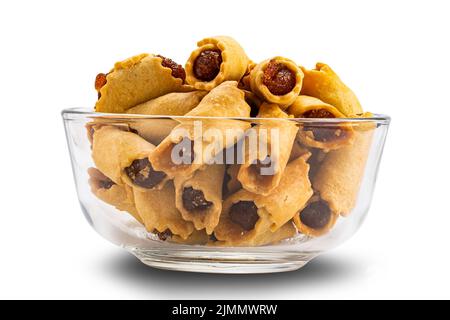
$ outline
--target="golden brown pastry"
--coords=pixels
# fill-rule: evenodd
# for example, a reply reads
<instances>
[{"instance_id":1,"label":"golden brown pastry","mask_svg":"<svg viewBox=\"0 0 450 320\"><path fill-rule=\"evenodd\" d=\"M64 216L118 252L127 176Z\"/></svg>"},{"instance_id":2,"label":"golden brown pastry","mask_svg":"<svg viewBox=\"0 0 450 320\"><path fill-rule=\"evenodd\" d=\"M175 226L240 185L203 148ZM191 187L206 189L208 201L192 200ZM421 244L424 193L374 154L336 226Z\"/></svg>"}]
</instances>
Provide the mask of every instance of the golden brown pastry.
<instances>
[{"instance_id":1,"label":"golden brown pastry","mask_svg":"<svg viewBox=\"0 0 450 320\"><path fill-rule=\"evenodd\" d=\"M181 213L184 220L192 222L197 230L205 229L207 234L211 234L218 223L222 207L222 186L224 175L225 165L219 164L207 165L196 171L192 177L187 179L183 176L176 176L174 180L176 195L176 206Z\"/></svg>"},{"instance_id":2,"label":"golden brown pastry","mask_svg":"<svg viewBox=\"0 0 450 320\"><path fill-rule=\"evenodd\" d=\"M238 175L238 179L241 183L243 188L251 192L263 195L269 195L279 184L286 166L290 157L292 148L298 129L296 123L281 119L287 119L288 115L277 106L279 105L264 103L260 106L259 118L280 118L280 120L255 120L258 125L254 128L255 138L249 134L247 139L245 163L241 165ZM250 141L254 138L254 142Z\"/></svg>"},{"instance_id":3,"label":"golden brown pastry","mask_svg":"<svg viewBox=\"0 0 450 320\"><path fill-rule=\"evenodd\" d=\"M104 202L113 206L117 209L121 211L125 211L132 215L138 222L143 223L143 222L135 207L133 193L131 188L125 185L121 186L116 184L97 169L92 167L88 169L89 180L89 184L91 188L91 192L101 200Z\"/></svg>"},{"instance_id":4,"label":"golden brown pastry","mask_svg":"<svg viewBox=\"0 0 450 320\"><path fill-rule=\"evenodd\" d=\"M175 189L172 181L168 181L161 190L153 189L143 191L133 188L136 208L143 221L146 228L149 232L153 232L153 230L160 232L167 232L168 229L171 234L180 236L182 239L186 239L194 232L194 227L192 223L184 220L175 205Z\"/></svg>"},{"instance_id":5,"label":"golden brown pastry","mask_svg":"<svg viewBox=\"0 0 450 320\"><path fill-rule=\"evenodd\" d=\"M197 106L207 93L206 91L193 91L191 92L172 92L148 101L128 109L126 113L132 114L155 115L183 116Z\"/></svg>"},{"instance_id":6,"label":"golden brown pastry","mask_svg":"<svg viewBox=\"0 0 450 320\"><path fill-rule=\"evenodd\" d=\"M242 186L237 177L238 177L238 173L240 168L240 164L230 164L229 166L228 164L226 171L224 185L225 183L225 196L228 196L241 189L243 187Z\"/></svg>"},{"instance_id":7,"label":"golden brown pastry","mask_svg":"<svg viewBox=\"0 0 450 320\"><path fill-rule=\"evenodd\" d=\"M142 54L116 63L112 71L107 74L99 74L96 79L96 88L99 94L99 98L94 109L98 112L113 113L123 113L129 109L137 105L171 92L192 90L187 86L183 85L185 76L183 68L175 63L171 60L163 57L149 54Z\"/></svg>"},{"instance_id":8,"label":"golden brown pastry","mask_svg":"<svg viewBox=\"0 0 450 320\"><path fill-rule=\"evenodd\" d=\"M327 233L332 229L340 215L331 210L327 202L321 199L317 196L314 196L309 202L307 206L303 209L295 216L293 220L299 231L299 232L308 236L316 237L321 236Z\"/></svg>"},{"instance_id":9,"label":"golden brown pastry","mask_svg":"<svg viewBox=\"0 0 450 320\"><path fill-rule=\"evenodd\" d=\"M197 43L198 48L192 52L185 66L186 72L186 79L187 83L193 85L196 89L209 91L223 82L228 80L239 81L247 71L250 61L242 48L237 41L230 37L224 36L216 36L218 37L205 38Z\"/></svg>"},{"instance_id":10,"label":"golden brown pastry","mask_svg":"<svg viewBox=\"0 0 450 320\"><path fill-rule=\"evenodd\" d=\"M350 214L356 203L361 181L363 176L367 159L369 154L373 132L373 128L363 127L354 127L355 140L351 145L329 152L325 158L320 168L312 181L314 188L320 195L322 199L328 203L332 211L344 216L346 216Z\"/></svg>"},{"instance_id":11,"label":"golden brown pastry","mask_svg":"<svg viewBox=\"0 0 450 320\"><path fill-rule=\"evenodd\" d=\"M335 107L343 114L347 117L353 115L362 113L363 111L359 101L351 89L347 87L333 70L327 65L323 63L317 63L315 69L309 70L302 67L302 70L304 74L303 86L300 94L315 97Z\"/></svg>"},{"instance_id":12,"label":"golden brown pastry","mask_svg":"<svg viewBox=\"0 0 450 320\"><path fill-rule=\"evenodd\" d=\"M309 167L306 161L307 155L291 162L286 168L282 178L277 188L270 194L266 196L255 194L243 189L233 194L224 201L223 208L219 223L214 232L217 239L224 242L229 245L256 245L255 242L261 235L267 232L275 232L284 226L299 211L304 207L313 193L310 182L308 178L308 171Z\"/></svg>"},{"instance_id":13,"label":"golden brown pastry","mask_svg":"<svg viewBox=\"0 0 450 320\"><path fill-rule=\"evenodd\" d=\"M337 124L321 122L322 123L314 123L302 122L302 128L298 134L299 140L306 146L327 150L332 150L340 148L353 142L353 131L351 125L347 124ZM288 113L298 118L341 118L346 117L334 107L325 103L318 99L310 96L300 95L288 109Z\"/></svg>"},{"instance_id":14,"label":"golden brown pastry","mask_svg":"<svg viewBox=\"0 0 450 320\"><path fill-rule=\"evenodd\" d=\"M244 135L246 130L250 127L250 123L241 120L219 119L203 119L199 120L185 118L177 120L182 123L174 129L168 137L161 142L151 154L149 158L155 170L162 171L170 177L177 175L191 176L195 171L205 164L211 163L221 154L223 150L233 145ZM202 100L198 106L185 115L187 116L200 117L248 117L251 109L245 101L243 92L237 88L237 81L227 81L212 90Z\"/></svg>"},{"instance_id":15,"label":"golden brown pastry","mask_svg":"<svg viewBox=\"0 0 450 320\"><path fill-rule=\"evenodd\" d=\"M154 146L139 136L131 132L127 132L112 126L104 126L94 132L92 151L92 156L97 168L118 185L126 184L130 186L144 190L155 187L160 188L168 180L164 173L154 170L151 164L148 160L148 157L154 149Z\"/></svg>"},{"instance_id":16,"label":"golden brown pastry","mask_svg":"<svg viewBox=\"0 0 450 320\"><path fill-rule=\"evenodd\" d=\"M255 93L267 102L277 104L284 109L290 105L300 93L302 87L303 77L303 73L299 67L292 61L283 57L274 57L274 58L266 60L260 63L253 68L250 74L250 83L251 91Z\"/></svg>"},{"instance_id":17,"label":"golden brown pastry","mask_svg":"<svg viewBox=\"0 0 450 320\"><path fill-rule=\"evenodd\" d=\"M156 146L160 144L172 131L179 123L175 120L166 118L157 118L151 119L145 118L147 119L137 119L129 122L129 130L135 133L147 141Z\"/></svg>"}]
</instances>

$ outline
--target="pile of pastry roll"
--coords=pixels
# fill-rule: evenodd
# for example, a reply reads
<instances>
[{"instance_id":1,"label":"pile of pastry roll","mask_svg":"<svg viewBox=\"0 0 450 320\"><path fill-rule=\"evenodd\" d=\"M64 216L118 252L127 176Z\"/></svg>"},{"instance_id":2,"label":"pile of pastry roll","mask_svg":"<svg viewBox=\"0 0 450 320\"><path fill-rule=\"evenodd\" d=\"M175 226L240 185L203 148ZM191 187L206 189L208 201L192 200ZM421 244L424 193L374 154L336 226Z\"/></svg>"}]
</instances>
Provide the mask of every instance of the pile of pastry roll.
<instances>
[{"instance_id":1,"label":"pile of pastry roll","mask_svg":"<svg viewBox=\"0 0 450 320\"><path fill-rule=\"evenodd\" d=\"M142 54L117 63L109 73L97 75L95 83L98 96L95 112L129 114L129 120L120 121L106 114L95 118L86 125L92 148L92 156L96 167L89 170L91 190L98 198L122 211L128 212L148 230L149 236L172 242L190 244L238 246L258 246L276 243L300 234L315 237L325 234L334 226L338 218L350 214L355 204L371 142L373 126L356 126L353 122L299 121L290 118L358 118L371 116L363 113L357 98L328 65L318 63L315 69L309 70L284 57L276 57L257 63L250 60L239 43L226 35L203 39L191 54L184 68L173 61L160 55ZM245 163L219 164L208 162L214 157L223 156L228 150L237 148L239 139L246 139L246 130L278 130L279 154L273 155L244 151ZM201 117L203 128L213 128L224 134L228 130L237 134L237 139L219 141L219 147L202 153L208 146L208 139L195 137L193 120L188 117ZM173 150L186 139L190 139L190 148L183 147L179 152L195 161L191 163L175 163L171 157ZM261 169L270 165L274 168L272 175L262 175ZM178 129L184 129L188 136L183 138L176 134ZM270 146L273 142L269 133L263 142ZM136 117L135 114L166 117Z\"/></svg>"}]
</instances>

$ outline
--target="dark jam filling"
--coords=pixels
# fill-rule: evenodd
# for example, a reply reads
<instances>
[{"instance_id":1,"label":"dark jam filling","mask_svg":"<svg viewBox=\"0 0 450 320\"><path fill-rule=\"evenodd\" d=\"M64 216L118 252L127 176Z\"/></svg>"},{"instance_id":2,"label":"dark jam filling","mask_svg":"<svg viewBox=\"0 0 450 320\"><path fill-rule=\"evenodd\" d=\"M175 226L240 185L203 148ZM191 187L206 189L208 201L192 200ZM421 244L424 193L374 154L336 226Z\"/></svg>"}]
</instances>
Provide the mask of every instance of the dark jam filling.
<instances>
[{"instance_id":1,"label":"dark jam filling","mask_svg":"<svg viewBox=\"0 0 450 320\"><path fill-rule=\"evenodd\" d=\"M339 138L343 138L345 135L345 131L340 128L332 127L326 127L322 125L316 126L313 124L305 124L304 129L306 131L311 131L313 134L315 140L321 142L326 142L335 140ZM335 118L334 114L324 109L317 109L313 110L310 110L303 113L302 116L304 118Z\"/></svg>"},{"instance_id":2,"label":"dark jam filling","mask_svg":"<svg viewBox=\"0 0 450 320\"><path fill-rule=\"evenodd\" d=\"M328 205L325 201L318 201L310 204L304 209L300 212L300 219L302 223L309 227L313 229L317 229L318 230L324 228L329 222L331 218L331 211Z\"/></svg>"},{"instance_id":3,"label":"dark jam filling","mask_svg":"<svg viewBox=\"0 0 450 320\"><path fill-rule=\"evenodd\" d=\"M111 180L109 178L105 178L107 179L101 180L99 182L99 187L103 189L110 189L115 183Z\"/></svg>"},{"instance_id":4,"label":"dark jam filling","mask_svg":"<svg viewBox=\"0 0 450 320\"><path fill-rule=\"evenodd\" d=\"M220 50L206 50L201 52L197 58L195 59L193 68L194 76L198 79L204 81L211 81L217 76L220 71L220 67L222 63L222 58Z\"/></svg>"},{"instance_id":5,"label":"dark jam filling","mask_svg":"<svg viewBox=\"0 0 450 320\"><path fill-rule=\"evenodd\" d=\"M193 189L192 187L187 187L189 188L184 188L182 196L183 205L186 210L191 211L202 211L207 209L213 205L213 203L205 199L204 193L200 190Z\"/></svg>"},{"instance_id":6,"label":"dark jam filling","mask_svg":"<svg viewBox=\"0 0 450 320\"><path fill-rule=\"evenodd\" d=\"M169 68L172 70L172 76L176 78L182 79L183 81L184 82L186 78L186 74L184 69L183 67L172 60L163 56L159 55L156 56L162 59L162 66Z\"/></svg>"},{"instance_id":7,"label":"dark jam filling","mask_svg":"<svg viewBox=\"0 0 450 320\"><path fill-rule=\"evenodd\" d=\"M147 158L142 159L138 159L133 161L129 167L125 168L125 172L132 182L138 186L149 189L154 187L160 183L166 176L165 172L155 171Z\"/></svg>"},{"instance_id":8,"label":"dark jam filling","mask_svg":"<svg viewBox=\"0 0 450 320\"><path fill-rule=\"evenodd\" d=\"M263 83L268 89L272 94L280 96L288 93L292 91L296 84L296 77L294 72L293 72L287 67L284 64L271 60L268 64L264 71L263 76Z\"/></svg>"},{"instance_id":9,"label":"dark jam filling","mask_svg":"<svg viewBox=\"0 0 450 320\"><path fill-rule=\"evenodd\" d=\"M253 201L240 201L240 202L233 204L230 209L229 216L231 221L241 226L244 230L249 231L253 229L255 225L259 218L257 211L258 209Z\"/></svg>"}]
</instances>

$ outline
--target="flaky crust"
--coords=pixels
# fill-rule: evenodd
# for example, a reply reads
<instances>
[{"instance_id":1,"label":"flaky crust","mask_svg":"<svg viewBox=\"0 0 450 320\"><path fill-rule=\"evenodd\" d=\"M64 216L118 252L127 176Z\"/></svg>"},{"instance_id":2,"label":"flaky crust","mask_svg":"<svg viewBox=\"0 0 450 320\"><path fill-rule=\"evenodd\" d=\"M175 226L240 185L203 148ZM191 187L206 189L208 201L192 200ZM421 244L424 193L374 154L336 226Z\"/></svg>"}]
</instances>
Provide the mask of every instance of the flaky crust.
<instances>
[{"instance_id":1,"label":"flaky crust","mask_svg":"<svg viewBox=\"0 0 450 320\"><path fill-rule=\"evenodd\" d=\"M322 149L327 151L330 150L334 150L353 143L354 137L353 130L350 124L345 124L343 123L338 126L330 124L330 128L340 129L342 136L330 141L319 141L314 139L313 133L309 131L301 130L298 133L298 137L302 144L310 147ZM288 109L287 112L297 118L302 118L303 113L313 110L326 110L335 116L335 118L343 118L346 116L331 105L324 102L316 98L304 95L300 95ZM324 124L320 125L324 127Z\"/></svg>"},{"instance_id":2,"label":"flaky crust","mask_svg":"<svg viewBox=\"0 0 450 320\"><path fill-rule=\"evenodd\" d=\"M146 189L135 185L125 173L124 169L130 166L134 160L147 158L156 147L141 137L134 133L121 130L113 126L104 126L94 132L94 136L92 150L92 157L97 168L113 181L117 184L121 185L126 184L132 187L144 190ZM166 178L155 188L160 188L168 180Z\"/></svg>"},{"instance_id":3,"label":"flaky crust","mask_svg":"<svg viewBox=\"0 0 450 320\"><path fill-rule=\"evenodd\" d=\"M333 228L337 221L340 215L335 212L331 212L331 215L330 220L327 225L322 228L318 229L315 229L308 226L303 223L300 218L300 212L294 216L293 221L295 225L299 231L301 233L311 237L318 237L323 235L327 233ZM320 199L318 198L315 200L317 201Z\"/></svg>"},{"instance_id":4,"label":"flaky crust","mask_svg":"<svg viewBox=\"0 0 450 320\"><path fill-rule=\"evenodd\" d=\"M293 161L288 165L278 186L270 195L266 196L251 193L243 188L226 199L223 205L223 209L219 223L215 230L215 235L217 239L224 242L229 245L250 244L255 244L256 239L266 232L275 232L293 218L297 212L304 208L305 205L313 193L308 176L309 165L307 163L304 156ZM240 226L231 221L229 217L229 212L232 205L241 201L253 201L258 209L259 219L252 230L246 231Z\"/></svg>"},{"instance_id":5,"label":"flaky crust","mask_svg":"<svg viewBox=\"0 0 450 320\"><path fill-rule=\"evenodd\" d=\"M355 139L353 144L334 151L330 151L324 160L318 172L314 177L312 182L315 190L317 190L323 200L327 201L332 211L344 216L349 215L355 206L370 149L374 130L367 128L355 128Z\"/></svg>"},{"instance_id":6,"label":"flaky crust","mask_svg":"<svg viewBox=\"0 0 450 320\"><path fill-rule=\"evenodd\" d=\"M327 65L323 63L317 63L315 69L309 70L303 67L301 67L304 74L303 86L300 94L315 97L335 107L343 114L347 117L349 116L363 113L363 111L360 103L353 91L345 85L335 72Z\"/></svg>"},{"instance_id":7,"label":"flaky crust","mask_svg":"<svg viewBox=\"0 0 450 320\"><path fill-rule=\"evenodd\" d=\"M263 103L260 107L259 118L280 118L280 120L254 120L258 124L255 128L257 133L258 141L258 147L262 144L266 146L269 153L273 149L277 152L269 155L274 166L274 170L273 174L267 175L261 175L260 170L255 169L253 165L257 160L263 161L268 154L262 154L256 150L251 150L246 146L245 155L245 163L241 165L238 175L238 179L241 183L243 188L251 192L263 195L269 195L279 184L291 154L292 147L298 130L296 123L287 120L283 121L282 118L287 119L288 115L281 110L278 105ZM277 133L278 138L272 141L272 133ZM261 130L267 133L266 135L259 135Z\"/></svg>"},{"instance_id":8,"label":"flaky crust","mask_svg":"<svg viewBox=\"0 0 450 320\"><path fill-rule=\"evenodd\" d=\"M191 92L172 92L140 104L128 110L127 113L132 114L157 115L183 116L197 106L207 93L206 91L193 91Z\"/></svg>"},{"instance_id":9,"label":"flaky crust","mask_svg":"<svg viewBox=\"0 0 450 320\"><path fill-rule=\"evenodd\" d=\"M253 68L250 74L250 83L251 91L255 93L259 96L264 100L270 103L277 104L283 109L285 109L292 104L295 99L300 93L302 87L303 79L303 73L301 69L291 60L283 57L274 57L274 58L265 60L257 65ZM272 94L267 87L263 82L264 71L268 65L273 59L275 62L284 64L288 68L295 74L296 84L293 89L289 93L280 96Z\"/></svg>"},{"instance_id":10,"label":"flaky crust","mask_svg":"<svg viewBox=\"0 0 450 320\"><path fill-rule=\"evenodd\" d=\"M205 38L197 43L198 48L192 52L185 66L186 74L186 82L194 86L196 89L209 91L216 87L223 82L230 80L239 81L247 71L250 61L243 49L237 41L230 37L226 36L215 36L217 37ZM217 49L221 51L222 61L218 75L212 80L207 83L196 78L193 70L195 61L200 54L202 52L206 50L217 50Z\"/></svg>"},{"instance_id":11,"label":"flaky crust","mask_svg":"<svg viewBox=\"0 0 450 320\"><path fill-rule=\"evenodd\" d=\"M172 234L180 236L183 239L187 239L191 235L194 230L193 224L184 220L175 205L175 189L172 181L168 181L161 190L151 189L153 190L141 191L133 188L135 203L137 209L142 219L147 230L151 232L156 229L159 232L163 232L169 229Z\"/></svg>"},{"instance_id":12,"label":"flaky crust","mask_svg":"<svg viewBox=\"0 0 450 320\"><path fill-rule=\"evenodd\" d=\"M162 58L149 54L142 54L130 58L120 62L116 63L113 69L106 77L107 82L100 90L100 97L96 104L95 109L98 112L111 113L123 113L129 109L137 105L171 92L192 90L188 87L183 85L183 80L172 76L172 69L162 66Z\"/></svg>"},{"instance_id":13,"label":"flaky crust","mask_svg":"<svg viewBox=\"0 0 450 320\"><path fill-rule=\"evenodd\" d=\"M91 192L97 197L104 202L113 206L117 209L121 211L126 211L135 218L138 222L143 223L143 222L135 206L133 194L131 188L125 185L121 186L116 184L112 185L109 189L101 188L100 182L108 178L96 168L88 168L89 184L91 188Z\"/></svg>"},{"instance_id":14,"label":"flaky crust","mask_svg":"<svg viewBox=\"0 0 450 320\"><path fill-rule=\"evenodd\" d=\"M165 172L170 177L177 175L182 175L189 177L205 163L210 163L222 150L232 146L236 140L242 137L251 124L247 122L239 120L219 119L204 119L200 120L186 119L177 119L181 124L172 130L171 134L163 140L149 157L150 161L156 170ZM250 113L250 108L245 101L243 92L237 88L237 82L233 81L229 81L221 84L204 97L198 106L185 115L187 117L191 116L200 117L248 117ZM195 155L194 163L190 164L177 164L173 163L171 156L173 148L187 136L191 141L195 141L194 150ZM216 142L215 137L208 137L205 133L196 138L195 129L195 121L201 122L203 133L208 132L210 129L223 138ZM237 139L227 139L226 137L231 134ZM186 133L185 137L179 134Z\"/></svg>"},{"instance_id":15,"label":"flaky crust","mask_svg":"<svg viewBox=\"0 0 450 320\"><path fill-rule=\"evenodd\" d=\"M176 195L176 206L181 213L182 217L187 221L191 221L196 229L199 230L205 229L207 234L211 234L218 223L222 207L222 186L225 169L225 165L215 164L217 165L208 165L196 171L192 177L187 179L183 176L176 176L174 180ZM184 188L187 188L192 187L193 189L202 191L206 201L213 202L212 206L202 212L191 211L184 209L182 197Z\"/></svg>"}]
</instances>

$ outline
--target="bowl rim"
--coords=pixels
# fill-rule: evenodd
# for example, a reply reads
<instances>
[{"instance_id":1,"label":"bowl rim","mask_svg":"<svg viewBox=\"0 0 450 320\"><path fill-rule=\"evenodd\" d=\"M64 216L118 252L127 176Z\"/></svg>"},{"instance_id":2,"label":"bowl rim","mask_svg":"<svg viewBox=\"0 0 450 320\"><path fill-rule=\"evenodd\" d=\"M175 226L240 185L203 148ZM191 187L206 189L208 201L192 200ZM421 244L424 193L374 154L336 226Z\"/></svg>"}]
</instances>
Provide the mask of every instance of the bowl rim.
<instances>
[{"instance_id":1,"label":"bowl rim","mask_svg":"<svg viewBox=\"0 0 450 320\"><path fill-rule=\"evenodd\" d=\"M391 122L391 117L387 115L374 113L372 117L356 118L266 118L244 117L218 117L196 116L185 116L163 115L126 114L122 113L108 113L96 112L91 109L75 107L76 108L66 108L61 111L62 118L65 120L69 120L99 118L105 118L119 120L142 119L176 119L203 120L207 119L256 121L263 120L287 120L306 123L344 123L342 122L361 123L374 122L380 125L387 125Z\"/></svg>"}]
</instances>

